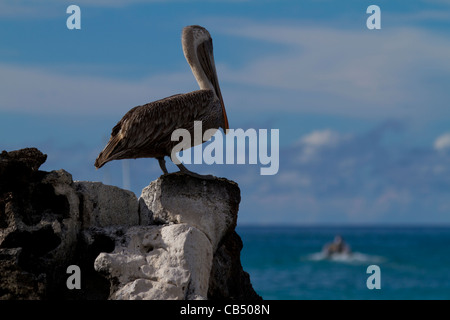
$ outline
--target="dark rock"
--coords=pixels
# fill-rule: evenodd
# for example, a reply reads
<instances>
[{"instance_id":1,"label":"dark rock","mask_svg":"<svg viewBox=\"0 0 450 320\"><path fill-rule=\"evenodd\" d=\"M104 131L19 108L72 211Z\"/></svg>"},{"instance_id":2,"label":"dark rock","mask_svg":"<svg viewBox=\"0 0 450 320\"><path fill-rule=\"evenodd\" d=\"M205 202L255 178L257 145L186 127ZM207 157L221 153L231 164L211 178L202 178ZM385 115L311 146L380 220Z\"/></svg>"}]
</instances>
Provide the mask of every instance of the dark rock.
<instances>
[{"instance_id":1,"label":"dark rock","mask_svg":"<svg viewBox=\"0 0 450 320\"><path fill-rule=\"evenodd\" d=\"M45 274L35 274L26 271L20 267L20 262L21 248L13 248L11 249L0 249L0 274L2 275L0 278L0 300L41 300L45 295L45 289L46 283Z\"/></svg>"},{"instance_id":2,"label":"dark rock","mask_svg":"<svg viewBox=\"0 0 450 320\"><path fill-rule=\"evenodd\" d=\"M212 300L220 300L224 299L237 300L263 300L254 290L251 283L249 274L243 270L240 259L240 253L243 247L242 241L238 234L234 231L226 236L221 246L219 247L214 255L210 279L208 294L208 298Z\"/></svg>"},{"instance_id":3,"label":"dark rock","mask_svg":"<svg viewBox=\"0 0 450 320\"><path fill-rule=\"evenodd\" d=\"M32 178L32 176L45 161L47 156L35 148L28 148L9 152L3 151L0 155L0 194L6 191L18 190L29 182Z\"/></svg>"},{"instance_id":4,"label":"dark rock","mask_svg":"<svg viewBox=\"0 0 450 320\"><path fill-rule=\"evenodd\" d=\"M58 295L58 288L66 277L65 269L70 262L74 251L79 227L78 197L72 187L72 176L63 170L55 171L50 173L37 170L47 157L34 147L21 150L10 152L2 152L0 162L0 248L3 252L0 264L2 279L4 275L12 276L1 284L0 291L5 293L3 298L14 299L47 299Z\"/></svg>"},{"instance_id":5,"label":"dark rock","mask_svg":"<svg viewBox=\"0 0 450 320\"><path fill-rule=\"evenodd\" d=\"M41 165L46 161L47 155L43 153L36 148L27 148L23 149L9 152L3 151L0 155L0 164L6 159L6 163L10 164L20 163L34 171L38 170Z\"/></svg>"}]
</instances>

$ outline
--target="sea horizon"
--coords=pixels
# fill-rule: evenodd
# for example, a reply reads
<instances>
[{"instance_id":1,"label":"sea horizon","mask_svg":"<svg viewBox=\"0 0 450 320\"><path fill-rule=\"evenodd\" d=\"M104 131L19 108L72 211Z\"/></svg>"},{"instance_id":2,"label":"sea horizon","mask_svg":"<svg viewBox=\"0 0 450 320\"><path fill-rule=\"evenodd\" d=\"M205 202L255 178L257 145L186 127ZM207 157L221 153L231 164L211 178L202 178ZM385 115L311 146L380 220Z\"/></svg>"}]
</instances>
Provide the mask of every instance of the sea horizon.
<instances>
[{"instance_id":1,"label":"sea horizon","mask_svg":"<svg viewBox=\"0 0 450 320\"><path fill-rule=\"evenodd\" d=\"M374 223L354 223L356 224L348 223L328 223L324 222L314 223L302 223L294 224L276 223L272 224L268 223L241 223L237 222L237 229L244 228L317 228L383 228L450 228L450 223L446 224L430 223L425 223L421 224L417 223L390 223L386 222Z\"/></svg>"}]
</instances>

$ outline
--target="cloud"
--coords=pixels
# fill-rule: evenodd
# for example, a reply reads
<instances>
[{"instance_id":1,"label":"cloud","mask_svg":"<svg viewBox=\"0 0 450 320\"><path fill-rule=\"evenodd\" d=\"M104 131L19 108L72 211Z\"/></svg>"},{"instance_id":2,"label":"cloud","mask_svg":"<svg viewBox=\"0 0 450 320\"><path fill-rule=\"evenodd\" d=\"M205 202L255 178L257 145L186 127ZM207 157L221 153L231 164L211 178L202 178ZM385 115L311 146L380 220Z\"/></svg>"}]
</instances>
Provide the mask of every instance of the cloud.
<instances>
[{"instance_id":1,"label":"cloud","mask_svg":"<svg viewBox=\"0 0 450 320\"><path fill-rule=\"evenodd\" d=\"M121 9L125 7L129 7L134 5L158 3L190 3L194 1L187 0L78 0L74 1L70 0L23 0L19 1L15 0L5 0L0 3L0 17L11 18L36 18L38 19L53 18L57 17L61 15L61 7L67 8L70 5L74 4L80 6L82 10L83 7L114 8ZM221 0L197 0L196 2L217 2ZM224 2L242 2L247 0L222 0Z\"/></svg>"},{"instance_id":2,"label":"cloud","mask_svg":"<svg viewBox=\"0 0 450 320\"><path fill-rule=\"evenodd\" d=\"M418 222L431 223L450 222L448 212L444 209L450 206L448 195L450 191L450 156L437 152L432 146L420 148L405 145L400 142L385 144L392 136L404 133L407 127L394 121L387 121L365 132L350 135L330 129L315 130L300 137L295 143L281 150L280 157L280 172L262 186L261 179L250 182L257 185L252 188L244 184L245 196L261 200L252 203L258 214L266 219L274 212L281 212L297 223L331 222L340 223L409 223ZM299 161L298 155L302 156L308 161Z\"/></svg>"},{"instance_id":3,"label":"cloud","mask_svg":"<svg viewBox=\"0 0 450 320\"><path fill-rule=\"evenodd\" d=\"M216 46L216 58L218 73L227 107L236 110L267 112L311 113L375 119L404 118L422 122L450 116L447 102L450 98L446 84L450 82L450 66L447 62L450 55L450 43L447 36L422 29L393 27L380 33L374 33L361 29L342 29L311 25L299 25L282 22L260 23L242 19L231 24L222 19L213 26L218 36L227 36L221 46L234 46L239 39L248 39L266 43L268 48L275 46L278 50L259 51L255 57L236 66L220 54L220 46ZM2 76L0 90L0 109L32 112L37 108L42 112L68 112L75 113L123 111L127 108L169 95L198 89L187 67L182 70L169 73L150 73L143 79L136 80L95 77L78 73L74 75L40 68L0 64ZM250 47L245 50L254 50Z\"/></svg>"},{"instance_id":4,"label":"cloud","mask_svg":"<svg viewBox=\"0 0 450 320\"><path fill-rule=\"evenodd\" d=\"M111 78L56 73L40 68L28 67L0 64L0 107L0 111L12 111L21 113L25 112L39 114L84 114L97 115L106 113L111 114L121 114L136 106L174 94L188 91L196 90L193 76L187 72L181 73L163 74L149 77L139 80L123 80Z\"/></svg>"},{"instance_id":5,"label":"cloud","mask_svg":"<svg viewBox=\"0 0 450 320\"><path fill-rule=\"evenodd\" d=\"M435 140L433 145L435 149L435 150L440 151L450 150L450 133L445 133L440 136Z\"/></svg>"},{"instance_id":6,"label":"cloud","mask_svg":"<svg viewBox=\"0 0 450 320\"><path fill-rule=\"evenodd\" d=\"M294 112L311 112L369 117L428 117L448 113L447 103L449 94L442 84L450 82L450 66L447 62L450 55L450 43L447 36L428 30L415 27L392 27L379 33L373 33L363 28L343 29L311 25L299 25L282 23L261 23L249 21L231 24L224 23L217 28L223 33L234 37L251 39L277 47L277 51L251 60L242 68L234 68L229 65L223 66L221 76L226 81L244 86L246 91L253 93L256 99L260 98L256 108L271 109L275 104L278 110ZM430 79L440 79L441 84L431 85ZM424 110L423 105L431 106L432 110ZM276 93L278 97L270 97Z\"/></svg>"},{"instance_id":7,"label":"cloud","mask_svg":"<svg viewBox=\"0 0 450 320\"><path fill-rule=\"evenodd\" d=\"M314 147L318 147L331 146L335 145L339 142L340 138L339 133L329 129L324 129L326 130L318 130L314 131L311 133L304 136L300 139L300 143L309 146Z\"/></svg>"},{"instance_id":8,"label":"cloud","mask_svg":"<svg viewBox=\"0 0 450 320\"><path fill-rule=\"evenodd\" d=\"M301 148L301 153L298 158L301 163L305 163L310 162L315 160L321 150L328 148L333 148L337 147L340 143L350 138L350 135L341 134L335 131L328 129L323 130L316 130L300 138L297 143Z\"/></svg>"}]
</instances>

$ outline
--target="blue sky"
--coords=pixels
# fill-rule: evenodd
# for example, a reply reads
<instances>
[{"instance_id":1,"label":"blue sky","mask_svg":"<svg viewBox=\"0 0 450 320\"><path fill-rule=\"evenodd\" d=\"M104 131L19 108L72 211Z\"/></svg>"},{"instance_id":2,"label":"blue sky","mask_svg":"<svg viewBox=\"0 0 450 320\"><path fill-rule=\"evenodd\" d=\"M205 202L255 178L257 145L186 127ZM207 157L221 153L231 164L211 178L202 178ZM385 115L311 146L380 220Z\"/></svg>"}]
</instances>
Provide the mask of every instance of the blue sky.
<instances>
[{"instance_id":1,"label":"blue sky","mask_svg":"<svg viewBox=\"0 0 450 320\"><path fill-rule=\"evenodd\" d=\"M123 187L122 173L125 167L131 174L130 189L139 196L141 189L161 174L156 160L146 159L113 162L96 172L93 162L109 137L111 129L130 108L173 94L192 91L198 88L182 53L180 35L183 26L199 23L209 30L213 38L217 70L231 127L280 129L280 170L276 176L260 176L258 165L216 165L188 166L194 171L224 176L239 183L242 193L239 222L243 224L293 224L339 223L370 224L450 223L450 2L442 0L386 1L157 1L137 0L65 1L7 0L0 2L0 148L8 150L36 146L49 155L43 170L64 169L72 173L74 180L95 180ZM71 3L81 7L81 30L68 30L66 9ZM381 8L381 30L368 30L366 8L374 3Z\"/></svg>"}]
</instances>

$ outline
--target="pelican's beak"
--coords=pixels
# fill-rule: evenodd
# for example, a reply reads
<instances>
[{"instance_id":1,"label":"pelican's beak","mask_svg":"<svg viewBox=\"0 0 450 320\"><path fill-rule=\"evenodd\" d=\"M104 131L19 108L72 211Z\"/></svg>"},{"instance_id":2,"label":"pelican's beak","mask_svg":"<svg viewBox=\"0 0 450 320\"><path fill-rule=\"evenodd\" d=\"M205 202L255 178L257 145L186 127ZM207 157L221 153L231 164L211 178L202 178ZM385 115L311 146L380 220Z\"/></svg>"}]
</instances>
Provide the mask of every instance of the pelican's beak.
<instances>
[{"instance_id":1,"label":"pelican's beak","mask_svg":"<svg viewBox=\"0 0 450 320\"><path fill-rule=\"evenodd\" d=\"M212 39L209 39L209 41L205 41L198 46L197 50L197 54L201 65L206 75L214 88L216 94L220 102L222 109L224 120L224 126L223 128L226 135L228 133L229 125L225 108L220 88L217 76L214 59L213 52Z\"/></svg>"}]
</instances>

